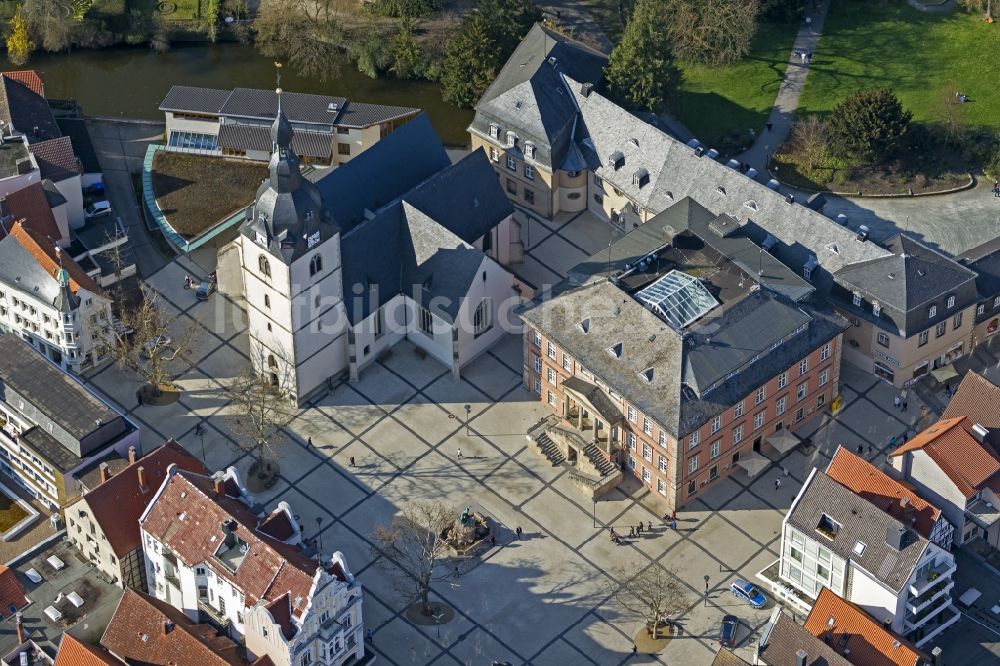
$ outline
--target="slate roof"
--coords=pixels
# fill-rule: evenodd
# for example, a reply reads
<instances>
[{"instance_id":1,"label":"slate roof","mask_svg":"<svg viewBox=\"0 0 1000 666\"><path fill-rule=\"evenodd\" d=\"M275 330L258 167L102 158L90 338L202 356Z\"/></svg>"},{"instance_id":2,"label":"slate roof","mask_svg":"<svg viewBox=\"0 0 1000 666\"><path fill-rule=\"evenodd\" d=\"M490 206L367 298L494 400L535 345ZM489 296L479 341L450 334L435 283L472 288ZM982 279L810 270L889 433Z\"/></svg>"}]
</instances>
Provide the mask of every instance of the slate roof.
<instances>
[{"instance_id":1,"label":"slate roof","mask_svg":"<svg viewBox=\"0 0 1000 666\"><path fill-rule=\"evenodd\" d=\"M788 523L841 557L860 567L897 594L903 589L928 546L929 541L892 516L818 470L814 470L806 484L800 492L786 518ZM831 540L816 530L824 514L842 526ZM904 530L902 549L898 551L887 543L888 530ZM858 541L866 545L862 554L858 555L853 551Z\"/></svg>"},{"instance_id":2,"label":"slate roof","mask_svg":"<svg viewBox=\"0 0 1000 666\"><path fill-rule=\"evenodd\" d=\"M522 40L476 106L476 113L470 129L485 137L489 137L489 127L492 122L499 123L501 142L509 129L519 136L519 148L526 141L534 142L536 149L533 161L549 169L560 168L573 153L572 134L577 109L562 76L569 76L576 81L598 84L602 79L606 56L584 45L536 24Z\"/></svg>"},{"instance_id":3,"label":"slate roof","mask_svg":"<svg viewBox=\"0 0 1000 666\"><path fill-rule=\"evenodd\" d=\"M912 488L889 476L866 460L856 455L845 447L839 446L826 470L826 474L831 478L902 522L909 523L921 536L930 539L931 533L942 513L939 509L922 498ZM901 503L904 498L908 501L905 510Z\"/></svg>"},{"instance_id":4,"label":"slate roof","mask_svg":"<svg viewBox=\"0 0 1000 666\"><path fill-rule=\"evenodd\" d=\"M50 208L55 208L68 202L67 200L50 179L42 179L41 184Z\"/></svg>"},{"instance_id":5,"label":"slate roof","mask_svg":"<svg viewBox=\"0 0 1000 666\"><path fill-rule=\"evenodd\" d=\"M960 416L940 420L919 433L903 445L888 454L891 458L918 450L924 451L951 480L966 498L972 498L985 484L1000 492L1000 460L976 438L972 431L974 424L968 417Z\"/></svg>"},{"instance_id":6,"label":"slate roof","mask_svg":"<svg viewBox=\"0 0 1000 666\"><path fill-rule=\"evenodd\" d=\"M886 629L856 605L838 596L827 588L823 586L804 624L805 629L814 636L827 640L842 653L848 652L850 662L859 666L915 666L930 660L927 656L906 640ZM832 618L833 622L832 630L828 625Z\"/></svg>"},{"instance_id":7,"label":"slate roof","mask_svg":"<svg viewBox=\"0 0 1000 666\"><path fill-rule=\"evenodd\" d=\"M337 126L356 128L362 128L419 114L421 109L410 107L391 106L356 102L348 100L342 108L336 122Z\"/></svg>"},{"instance_id":8,"label":"slate roof","mask_svg":"<svg viewBox=\"0 0 1000 666\"><path fill-rule=\"evenodd\" d=\"M270 152L272 148L272 141L269 127L261 125L254 125L231 123L220 125L218 137L220 148L233 148L248 151L257 151ZM334 135L328 132L300 130L295 131L292 142L292 147L298 156L304 155L317 158L329 158L332 152L332 140Z\"/></svg>"},{"instance_id":9,"label":"slate roof","mask_svg":"<svg viewBox=\"0 0 1000 666\"><path fill-rule=\"evenodd\" d=\"M941 416L942 420L951 419L957 417L967 417L971 422L991 429L1000 428L1000 387L994 384L982 375L970 370L965 375Z\"/></svg>"},{"instance_id":10,"label":"slate roof","mask_svg":"<svg viewBox=\"0 0 1000 666\"><path fill-rule=\"evenodd\" d=\"M74 503L85 502L116 556L120 559L141 546L139 519L165 478L169 466L174 463L182 469L208 475L208 471L200 461L192 456L174 440L169 440L162 445L119 472L84 495ZM139 484L138 470L141 466L146 485ZM73 503L66 508L72 511Z\"/></svg>"},{"instance_id":11,"label":"slate roof","mask_svg":"<svg viewBox=\"0 0 1000 666\"><path fill-rule=\"evenodd\" d=\"M9 287L30 293L37 298L55 305L61 297L60 290L56 277L60 264L57 257L55 244L27 228L17 221L11 229L10 234L0 240L0 283L6 283ZM101 291L92 280L67 253L63 252L61 257L62 265L70 274L70 288L73 293L78 293L81 288L98 295Z\"/></svg>"},{"instance_id":12,"label":"slate roof","mask_svg":"<svg viewBox=\"0 0 1000 666\"><path fill-rule=\"evenodd\" d=\"M15 130L28 136L31 143L60 137L61 133L49 106L40 88L40 79L32 72L3 72L0 76L0 118L13 126Z\"/></svg>"},{"instance_id":13,"label":"slate roof","mask_svg":"<svg viewBox=\"0 0 1000 666\"><path fill-rule=\"evenodd\" d=\"M19 440L35 451L58 471L64 474L76 467L82 462L83 458L67 448L58 440L39 426L34 426L21 433Z\"/></svg>"},{"instance_id":14,"label":"slate roof","mask_svg":"<svg viewBox=\"0 0 1000 666\"><path fill-rule=\"evenodd\" d=\"M576 392L586 398L604 420L613 426L622 420L622 414L620 408L610 400L609 396L601 388L575 375L564 379L562 383L563 388Z\"/></svg>"},{"instance_id":15,"label":"slate roof","mask_svg":"<svg viewBox=\"0 0 1000 666\"><path fill-rule=\"evenodd\" d=\"M218 114L232 91L190 86L173 85L159 106L160 111L174 111L211 114Z\"/></svg>"},{"instance_id":16,"label":"slate roof","mask_svg":"<svg viewBox=\"0 0 1000 666\"><path fill-rule=\"evenodd\" d=\"M9 216L15 221L22 221L25 226L38 236L48 239L56 243L67 239L63 239L53 214L43 183L35 182L19 190L7 194L0 208L4 216ZM6 236L4 229L0 226L0 239Z\"/></svg>"},{"instance_id":17,"label":"slate roof","mask_svg":"<svg viewBox=\"0 0 1000 666\"><path fill-rule=\"evenodd\" d=\"M35 156L42 178L50 179L56 183L81 173L81 166L75 155L71 139L67 136L31 143L27 149Z\"/></svg>"},{"instance_id":18,"label":"slate roof","mask_svg":"<svg viewBox=\"0 0 1000 666\"><path fill-rule=\"evenodd\" d=\"M343 166L336 169L312 172L318 176L315 182L324 200L324 205L331 213L344 235L363 220L365 209L373 212L387 205L451 164L445 151L426 114L421 114L413 120L398 128Z\"/></svg>"},{"instance_id":19,"label":"slate roof","mask_svg":"<svg viewBox=\"0 0 1000 666\"><path fill-rule=\"evenodd\" d=\"M69 633L63 633L58 652L53 666L120 666L122 662L114 657L102 647L89 645L75 638Z\"/></svg>"},{"instance_id":20,"label":"slate roof","mask_svg":"<svg viewBox=\"0 0 1000 666\"><path fill-rule=\"evenodd\" d=\"M769 626L761 640L760 651L762 663L768 666L798 666L796 652L803 649L808 656L805 666L852 666L851 662L839 653L834 648L812 634L783 612L779 612L773 624Z\"/></svg>"},{"instance_id":21,"label":"slate roof","mask_svg":"<svg viewBox=\"0 0 1000 666\"><path fill-rule=\"evenodd\" d=\"M166 666L194 664L201 666L240 666L246 663L240 656L238 646L226 636L222 635L211 625L194 623L182 612L166 602L127 588L101 640L102 645L127 664L137 666ZM165 631L166 621L172 622L171 631Z\"/></svg>"},{"instance_id":22,"label":"slate roof","mask_svg":"<svg viewBox=\"0 0 1000 666\"><path fill-rule=\"evenodd\" d=\"M85 120L78 118L67 118L57 118L57 123L63 135L70 138L75 155L80 160L84 173L100 173L102 169L94 145L87 129Z\"/></svg>"},{"instance_id":23,"label":"slate roof","mask_svg":"<svg viewBox=\"0 0 1000 666\"><path fill-rule=\"evenodd\" d=\"M245 594L245 605L249 608L259 601L271 602L287 593L302 601L293 609L296 616L303 615L320 564L304 555L298 548L281 542L258 531L259 519L244 502L228 495L220 496L216 493L212 479L188 471L177 471L168 478L140 522L142 528L170 548L173 553L188 566L204 564ZM230 518L236 522L235 534L248 545L246 556L234 573L220 563L214 555L225 538L222 526ZM326 571L343 579L343 574L331 569Z\"/></svg>"}]
</instances>

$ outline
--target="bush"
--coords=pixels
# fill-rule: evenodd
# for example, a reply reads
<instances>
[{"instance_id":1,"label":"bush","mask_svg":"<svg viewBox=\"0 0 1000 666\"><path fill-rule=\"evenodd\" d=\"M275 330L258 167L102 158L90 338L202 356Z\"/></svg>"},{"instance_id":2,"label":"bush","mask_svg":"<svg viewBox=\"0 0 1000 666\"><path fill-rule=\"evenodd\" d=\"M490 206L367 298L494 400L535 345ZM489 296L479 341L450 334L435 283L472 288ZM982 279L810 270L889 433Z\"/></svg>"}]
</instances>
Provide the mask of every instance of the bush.
<instances>
[{"instance_id":1,"label":"bush","mask_svg":"<svg viewBox=\"0 0 1000 666\"><path fill-rule=\"evenodd\" d=\"M986 162L984 171L987 175L995 180L1000 180L1000 147L994 153L990 159Z\"/></svg>"},{"instance_id":2,"label":"bush","mask_svg":"<svg viewBox=\"0 0 1000 666\"><path fill-rule=\"evenodd\" d=\"M415 18L429 16L438 12L441 8L442 3L438 0L370 0L364 4L365 10L373 15L397 18Z\"/></svg>"},{"instance_id":3,"label":"bush","mask_svg":"<svg viewBox=\"0 0 1000 666\"><path fill-rule=\"evenodd\" d=\"M905 110L892 90L888 88L873 88L858 91L836 105L831 115L829 126L830 150L836 156L874 163L881 163L907 132L913 114Z\"/></svg>"},{"instance_id":4,"label":"bush","mask_svg":"<svg viewBox=\"0 0 1000 666\"><path fill-rule=\"evenodd\" d=\"M639 0L636 4L621 41L612 51L605 72L607 91L614 100L631 110L659 112L664 111L681 84L681 72L674 62L669 31L669 21L659 0Z\"/></svg>"}]
</instances>

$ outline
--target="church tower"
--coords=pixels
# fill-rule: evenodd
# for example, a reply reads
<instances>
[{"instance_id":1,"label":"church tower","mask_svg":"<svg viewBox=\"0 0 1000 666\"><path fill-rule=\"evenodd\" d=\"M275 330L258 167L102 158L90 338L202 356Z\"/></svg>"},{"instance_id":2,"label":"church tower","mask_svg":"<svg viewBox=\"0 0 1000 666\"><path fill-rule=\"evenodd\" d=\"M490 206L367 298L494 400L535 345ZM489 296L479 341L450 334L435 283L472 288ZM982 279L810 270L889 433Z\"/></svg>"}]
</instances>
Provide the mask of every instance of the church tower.
<instances>
[{"instance_id":1,"label":"church tower","mask_svg":"<svg viewBox=\"0 0 1000 666\"><path fill-rule=\"evenodd\" d=\"M346 369L348 319L344 308L341 267L340 230L323 203L316 185L301 175L298 157L292 147L294 129L282 110L281 87L277 91L277 113L271 128L272 152L269 164L269 178L263 182L240 230L242 273L247 309L251 359L255 368L301 403Z\"/></svg>"}]
</instances>

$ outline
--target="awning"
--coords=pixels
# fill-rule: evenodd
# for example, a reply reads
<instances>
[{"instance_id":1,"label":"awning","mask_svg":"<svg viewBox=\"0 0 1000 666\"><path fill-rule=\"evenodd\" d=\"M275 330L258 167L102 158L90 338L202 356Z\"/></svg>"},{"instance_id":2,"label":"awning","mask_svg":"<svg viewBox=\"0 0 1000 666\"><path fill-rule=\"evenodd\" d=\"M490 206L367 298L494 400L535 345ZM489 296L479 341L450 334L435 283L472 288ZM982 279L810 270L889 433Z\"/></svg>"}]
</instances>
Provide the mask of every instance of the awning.
<instances>
[{"instance_id":1,"label":"awning","mask_svg":"<svg viewBox=\"0 0 1000 666\"><path fill-rule=\"evenodd\" d=\"M952 365L948 365L934 370L929 373L939 382L943 384L952 379L958 377L958 374Z\"/></svg>"},{"instance_id":2,"label":"awning","mask_svg":"<svg viewBox=\"0 0 1000 666\"><path fill-rule=\"evenodd\" d=\"M745 470L751 478L753 478L768 467L772 463L769 459L755 452L751 452L742 455L735 464Z\"/></svg>"},{"instance_id":3,"label":"awning","mask_svg":"<svg viewBox=\"0 0 1000 666\"><path fill-rule=\"evenodd\" d=\"M784 454L796 447L800 444L800 440L794 435L786 429L782 429L766 438L766 442L776 449L779 453Z\"/></svg>"}]
</instances>

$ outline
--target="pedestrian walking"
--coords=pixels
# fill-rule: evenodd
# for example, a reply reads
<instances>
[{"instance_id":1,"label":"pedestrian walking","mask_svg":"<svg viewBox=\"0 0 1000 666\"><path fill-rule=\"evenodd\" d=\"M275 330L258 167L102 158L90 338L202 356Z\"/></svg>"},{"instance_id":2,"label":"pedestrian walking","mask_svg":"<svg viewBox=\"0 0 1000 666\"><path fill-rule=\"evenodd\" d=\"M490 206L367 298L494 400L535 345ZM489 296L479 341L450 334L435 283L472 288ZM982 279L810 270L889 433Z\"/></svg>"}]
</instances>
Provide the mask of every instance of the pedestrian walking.
<instances>
[{"instance_id":1,"label":"pedestrian walking","mask_svg":"<svg viewBox=\"0 0 1000 666\"><path fill-rule=\"evenodd\" d=\"M895 408L899 409L901 405L901 400L899 395L898 394L893 398L894 406Z\"/></svg>"},{"instance_id":2,"label":"pedestrian walking","mask_svg":"<svg viewBox=\"0 0 1000 666\"><path fill-rule=\"evenodd\" d=\"M774 485L775 491L778 491L780 487L781 483L781 479L780 478L776 478L774 482Z\"/></svg>"},{"instance_id":3,"label":"pedestrian walking","mask_svg":"<svg viewBox=\"0 0 1000 666\"><path fill-rule=\"evenodd\" d=\"M520 540L523 532L522 528L518 525L516 528L516 535L518 540Z\"/></svg>"},{"instance_id":4,"label":"pedestrian walking","mask_svg":"<svg viewBox=\"0 0 1000 666\"><path fill-rule=\"evenodd\" d=\"M461 448L458 448L457 453L457 458L462 460L463 456Z\"/></svg>"},{"instance_id":5,"label":"pedestrian walking","mask_svg":"<svg viewBox=\"0 0 1000 666\"><path fill-rule=\"evenodd\" d=\"M889 438L889 447L891 448L895 448L897 439L895 435Z\"/></svg>"},{"instance_id":6,"label":"pedestrian walking","mask_svg":"<svg viewBox=\"0 0 1000 666\"><path fill-rule=\"evenodd\" d=\"M634 644L633 643L632 650L632 654L635 655L637 654L637 646Z\"/></svg>"},{"instance_id":7,"label":"pedestrian walking","mask_svg":"<svg viewBox=\"0 0 1000 666\"><path fill-rule=\"evenodd\" d=\"M677 514L676 510L673 510L672 513L672 520L676 521Z\"/></svg>"},{"instance_id":8,"label":"pedestrian walking","mask_svg":"<svg viewBox=\"0 0 1000 666\"><path fill-rule=\"evenodd\" d=\"M137 402L139 407L143 406L143 400L142 393L140 392L138 393L137 394Z\"/></svg>"},{"instance_id":9,"label":"pedestrian walking","mask_svg":"<svg viewBox=\"0 0 1000 666\"><path fill-rule=\"evenodd\" d=\"M773 128L773 123L769 121L766 124L766 129L769 133Z\"/></svg>"},{"instance_id":10,"label":"pedestrian walking","mask_svg":"<svg viewBox=\"0 0 1000 666\"><path fill-rule=\"evenodd\" d=\"M307 440L307 448L313 448L313 442L311 437L308 437Z\"/></svg>"},{"instance_id":11,"label":"pedestrian walking","mask_svg":"<svg viewBox=\"0 0 1000 666\"><path fill-rule=\"evenodd\" d=\"M676 519L673 519L670 525L672 530L676 531L677 529L677 523Z\"/></svg>"},{"instance_id":12,"label":"pedestrian walking","mask_svg":"<svg viewBox=\"0 0 1000 666\"><path fill-rule=\"evenodd\" d=\"M993 191L996 197L1000 197L1000 182L996 181L995 182L993 187Z\"/></svg>"},{"instance_id":13,"label":"pedestrian walking","mask_svg":"<svg viewBox=\"0 0 1000 666\"><path fill-rule=\"evenodd\" d=\"M630 526L629 529L629 536L630 538L634 538L636 536L634 527Z\"/></svg>"},{"instance_id":14,"label":"pedestrian walking","mask_svg":"<svg viewBox=\"0 0 1000 666\"><path fill-rule=\"evenodd\" d=\"M460 577L459 567L455 565L454 570L454 576L456 579Z\"/></svg>"},{"instance_id":15,"label":"pedestrian walking","mask_svg":"<svg viewBox=\"0 0 1000 666\"><path fill-rule=\"evenodd\" d=\"M903 411L907 411L908 405L908 391L904 389L900 394L901 398L902 408Z\"/></svg>"},{"instance_id":16,"label":"pedestrian walking","mask_svg":"<svg viewBox=\"0 0 1000 666\"><path fill-rule=\"evenodd\" d=\"M651 521L647 521L647 530L648 532L652 532L652 525Z\"/></svg>"},{"instance_id":17,"label":"pedestrian walking","mask_svg":"<svg viewBox=\"0 0 1000 666\"><path fill-rule=\"evenodd\" d=\"M637 527L636 530L637 534L639 534L641 535L643 531L643 524L640 522Z\"/></svg>"},{"instance_id":18,"label":"pedestrian walking","mask_svg":"<svg viewBox=\"0 0 1000 666\"><path fill-rule=\"evenodd\" d=\"M352 455L349 459L350 468L351 467L355 467L355 457L353 456Z\"/></svg>"},{"instance_id":19,"label":"pedestrian walking","mask_svg":"<svg viewBox=\"0 0 1000 666\"><path fill-rule=\"evenodd\" d=\"M857 447L857 452L859 456L864 454L864 445L860 443Z\"/></svg>"},{"instance_id":20,"label":"pedestrian walking","mask_svg":"<svg viewBox=\"0 0 1000 666\"><path fill-rule=\"evenodd\" d=\"M908 433L906 432L905 431L902 435L902 444L906 444L906 443L908 439Z\"/></svg>"}]
</instances>

